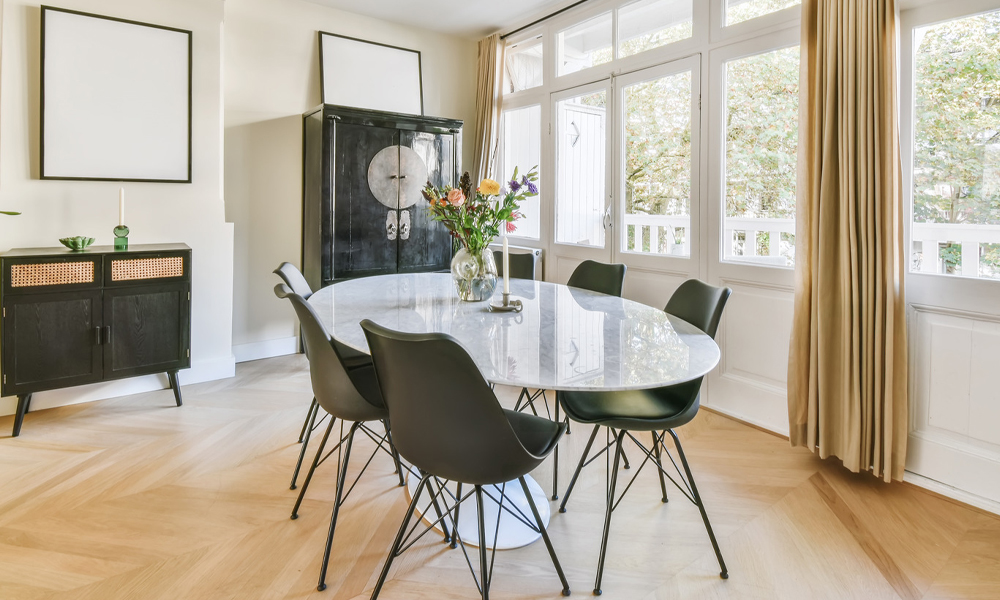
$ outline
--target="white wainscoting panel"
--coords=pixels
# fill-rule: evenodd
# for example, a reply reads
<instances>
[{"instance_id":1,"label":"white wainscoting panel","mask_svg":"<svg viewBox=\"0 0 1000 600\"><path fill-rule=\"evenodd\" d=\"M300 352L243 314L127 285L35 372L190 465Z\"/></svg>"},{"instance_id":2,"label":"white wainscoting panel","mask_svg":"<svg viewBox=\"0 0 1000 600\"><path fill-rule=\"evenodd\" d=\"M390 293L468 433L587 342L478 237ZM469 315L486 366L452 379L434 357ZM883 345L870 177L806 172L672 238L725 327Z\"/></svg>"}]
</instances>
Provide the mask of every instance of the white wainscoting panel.
<instances>
[{"instance_id":1,"label":"white wainscoting panel","mask_svg":"<svg viewBox=\"0 0 1000 600\"><path fill-rule=\"evenodd\" d=\"M911 366L911 427L906 469L927 478L1000 503L1000 324L988 316L965 313L954 310L920 306L911 308L910 330Z\"/></svg>"}]
</instances>

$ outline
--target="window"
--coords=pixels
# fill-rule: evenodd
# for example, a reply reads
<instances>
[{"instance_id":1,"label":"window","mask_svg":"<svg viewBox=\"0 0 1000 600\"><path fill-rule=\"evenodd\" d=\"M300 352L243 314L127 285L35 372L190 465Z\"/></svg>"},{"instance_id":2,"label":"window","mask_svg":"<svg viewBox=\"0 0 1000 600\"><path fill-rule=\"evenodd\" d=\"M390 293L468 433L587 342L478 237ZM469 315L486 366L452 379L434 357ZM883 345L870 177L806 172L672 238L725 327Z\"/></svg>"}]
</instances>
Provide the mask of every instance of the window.
<instances>
[{"instance_id":1,"label":"window","mask_svg":"<svg viewBox=\"0 0 1000 600\"><path fill-rule=\"evenodd\" d=\"M994 12L914 29L913 193L910 262L912 271L995 279L1000 279L1000 12Z\"/></svg>"},{"instance_id":2,"label":"window","mask_svg":"<svg viewBox=\"0 0 1000 600\"><path fill-rule=\"evenodd\" d=\"M543 82L543 39L539 37L510 45L506 49L504 71L504 93L511 93L540 86Z\"/></svg>"},{"instance_id":3,"label":"window","mask_svg":"<svg viewBox=\"0 0 1000 600\"><path fill-rule=\"evenodd\" d=\"M759 17L801 4L801 0L726 0L725 11L725 25L728 26Z\"/></svg>"},{"instance_id":4,"label":"window","mask_svg":"<svg viewBox=\"0 0 1000 600\"><path fill-rule=\"evenodd\" d=\"M626 230L622 238L622 251L681 256L690 256L690 242L692 79L690 70L623 87L624 200Z\"/></svg>"},{"instance_id":5,"label":"window","mask_svg":"<svg viewBox=\"0 0 1000 600\"><path fill-rule=\"evenodd\" d=\"M674 42L690 38L692 34L692 0L641 0L622 6L618 11L618 57L626 57Z\"/></svg>"},{"instance_id":6,"label":"window","mask_svg":"<svg viewBox=\"0 0 1000 600\"><path fill-rule=\"evenodd\" d=\"M532 105L503 112L501 129L500 176L502 182L511 176L516 167L520 174L525 174L541 163L540 150L541 105ZM538 239L540 231L540 195L524 200L518 210L524 216L515 222L516 230L510 233L514 236Z\"/></svg>"},{"instance_id":7,"label":"window","mask_svg":"<svg viewBox=\"0 0 1000 600\"><path fill-rule=\"evenodd\" d=\"M725 222L723 239L723 260L749 262L773 266L790 267L794 265L794 244L799 92L799 47L790 47L734 60L725 64L726 97L725 184Z\"/></svg>"},{"instance_id":8,"label":"window","mask_svg":"<svg viewBox=\"0 0 1000 600\"><path fill-rule=\"evenodd\" d=\"M604 217L606 208L606 118L607 92L604 90L557 101L554 117L557 135L556 144L556 242L601 247L605 245Z\"/></svg>"},{"instance_id":9,"label":"window","mask_svg":"<svg viewBox=\"0 0 1000 600\"><path fill-rule=\"evenodd\" d=\"M557 71L560 76L610 62L613 58L612 33L612 14L608 12L578 24L559 33L557 43L559 56Z\"/></svg>"}]
</instances>

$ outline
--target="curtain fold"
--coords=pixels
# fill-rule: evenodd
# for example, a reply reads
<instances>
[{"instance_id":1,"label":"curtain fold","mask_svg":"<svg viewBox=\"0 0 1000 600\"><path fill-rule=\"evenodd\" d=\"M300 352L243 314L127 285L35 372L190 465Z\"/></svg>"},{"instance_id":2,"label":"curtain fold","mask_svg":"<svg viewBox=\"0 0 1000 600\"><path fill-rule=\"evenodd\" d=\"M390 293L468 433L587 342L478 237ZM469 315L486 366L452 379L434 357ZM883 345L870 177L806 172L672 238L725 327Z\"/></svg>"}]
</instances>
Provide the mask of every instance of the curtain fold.
<instances>
[{"instance_id":1,"label":"curtain fold","mask_svg":"<svg viewBox=\"0 0 1000 600\"><path fill-rule=\"evenodd\" d=\"M476 111L475 163L472 170L475 184L485 177L492 177L496 173L499 144L503 72L505 45L498 32L478 42L478 71L477 78Z\"/></svg>"},{"instance_id":2,"label":"curtain fold","mask_svg":"<svg viewBox=\"0 0 1000 600\"><path fill-rule=\"evenodd\" d=\"M815 451L822 457L837 456L851 472L870 471L887 481L903 477L908 427L906 319L903 286L905 264L896 82L896 29L894 0L804 0L802 12L802 97L800 136L800 180L797 208L795 303L788 372L790 443Z\"/></svg>"}]
</instances>

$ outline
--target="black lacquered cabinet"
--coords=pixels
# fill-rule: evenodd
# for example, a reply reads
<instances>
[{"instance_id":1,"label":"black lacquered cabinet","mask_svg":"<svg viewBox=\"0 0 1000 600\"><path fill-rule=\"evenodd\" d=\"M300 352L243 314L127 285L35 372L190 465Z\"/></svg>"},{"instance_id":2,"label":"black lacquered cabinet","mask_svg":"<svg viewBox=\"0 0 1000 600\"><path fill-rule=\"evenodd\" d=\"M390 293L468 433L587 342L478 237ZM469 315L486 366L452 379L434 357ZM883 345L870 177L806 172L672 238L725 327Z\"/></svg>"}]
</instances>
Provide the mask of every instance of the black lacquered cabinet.
<instances>
[{"instance_id":1,"label":"black lacquered cabinet","mask_svg":"<svg viewBox=\"0 0 1000 600\"><path fill-rule=\"evenodd\" d=\"M176 372L190 366L191 249L183 244L136 245L125 251L114 251L113 247L94 247L78 253L58 248L13 250L1 256L2 284L2 395L19 397L13 435L17 436L34 392L153 373L167 373L179 407L182 401Z\"/></svg>"},{"instance_id":2,"label":"black lacquered cabinet","mask_svg":"<svg viewBox=\"0 0 1000 600\"><path fill-rule=\"evenodd\" d=\"M446 229L429 218L427 206L420 193L428 180L435 185L457 185L461 167L462 122L458 120L371 111L324 105L304 115L303 271L311 286L316 289L342 279L381 274L447 270L452 256L452 241Z\"/></svg>"}]
</instances>

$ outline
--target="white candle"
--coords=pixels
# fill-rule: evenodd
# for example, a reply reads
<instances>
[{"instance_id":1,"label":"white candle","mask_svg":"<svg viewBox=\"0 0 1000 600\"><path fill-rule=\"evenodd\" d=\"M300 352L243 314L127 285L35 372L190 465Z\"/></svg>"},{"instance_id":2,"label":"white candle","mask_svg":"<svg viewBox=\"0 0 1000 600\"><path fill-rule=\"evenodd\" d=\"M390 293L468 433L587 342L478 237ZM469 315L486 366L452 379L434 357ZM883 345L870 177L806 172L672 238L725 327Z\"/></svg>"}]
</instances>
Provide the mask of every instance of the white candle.
<instances>
[{"instance_id":1,"label":"white candle","mask_svg":"<svg viewBox=\"0 0 1000 600\"><path fill-rule=\"evenodd\" d=\"M119 193L119 225L124 227L125 223L125 195L124 188L120 188Z\"/></svg>"},{"instance_id":2,"label":"white candle","mask_svg":"<svg viewBox=\"0 0 1000 600\"><path fill-rule=\"evenodd\" d=\"M510 294L509 283L509 257L508 240L506 235L503 236L503 269L504 285L503 294Z\"/></svg>"}]
</instances>

